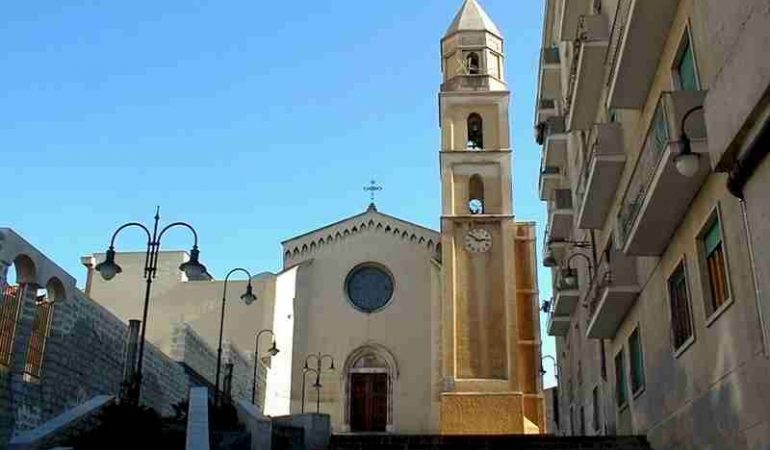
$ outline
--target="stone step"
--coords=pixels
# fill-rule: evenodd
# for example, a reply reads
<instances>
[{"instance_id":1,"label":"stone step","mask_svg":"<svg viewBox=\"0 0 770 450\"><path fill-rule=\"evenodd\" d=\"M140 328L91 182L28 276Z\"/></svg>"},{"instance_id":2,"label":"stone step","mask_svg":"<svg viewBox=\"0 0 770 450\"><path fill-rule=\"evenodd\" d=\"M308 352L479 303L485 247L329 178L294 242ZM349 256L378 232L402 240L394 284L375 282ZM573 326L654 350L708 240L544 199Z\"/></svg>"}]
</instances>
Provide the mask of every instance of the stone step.
<instances>
[{"instance_id":1,"label":"stone step","mask_svg":"<svg viewBox=\"0 0 770 450\"><path fill-rule=\"evenodd\" d=\"M652 450L645 437L634 436L574 437L540 436L436 436L414 435L366 434L338 434L331 437L330 450L514 450Z\"/></svg>"},{"instance_id":2,"label":"stone step","mask_svg":"<svg viewBox=\"0 0 770 450\"><path fill-rule=\"evenodd\" d=\"M249 432L239 431L233 431L221 432L213 431L211 438L211 449L216 450L251 450L251 436Z\"/></svg>"}]
</instances>

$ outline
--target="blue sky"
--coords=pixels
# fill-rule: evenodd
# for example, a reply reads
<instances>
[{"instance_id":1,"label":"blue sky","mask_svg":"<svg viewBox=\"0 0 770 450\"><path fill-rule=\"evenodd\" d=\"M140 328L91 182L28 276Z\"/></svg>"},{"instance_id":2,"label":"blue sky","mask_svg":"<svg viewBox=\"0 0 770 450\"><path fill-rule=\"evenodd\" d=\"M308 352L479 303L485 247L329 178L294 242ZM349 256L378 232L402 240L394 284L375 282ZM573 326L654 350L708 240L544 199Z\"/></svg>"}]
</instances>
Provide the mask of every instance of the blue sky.
<instances>
[{"instance_id":1,"label":"blue sky","mask_svg":"<svg viewBox=\"0 0 770 450\"><path fill-rule=\"evenodd\" d=\"M78 257L96 251L103 251L115 226L130 220L150 221L157 204L165 221L188 220L199 232L202 258L216 277L239 265L257 272L280 269L280 241L364 210L369 200L362 188L373 177L385 187L378 197L380 211L438 229L440 210L438 159L439 140L437 93L441 80L438 42L461 4L460 0L193 1L185 0L114 2L103 0L45 2L11 2L4 7L0 39L0 82L4 93L0 106L0 170L3 182L3 211L0 226L11 226L82 282L85 276ZM482 0L482 4L506 36L507 80L513 93L514 197L517 219L537 221L541 238L546 210L537 197L539 154L532 130L543 2L531 0ZM119 240L119 250L140 250L142 236L128 233ZM181 232L170 234L164 248L189 248L189 236ZM540 269L541 298L550 297L549 274Z\"/></svg>"}]
</instances>

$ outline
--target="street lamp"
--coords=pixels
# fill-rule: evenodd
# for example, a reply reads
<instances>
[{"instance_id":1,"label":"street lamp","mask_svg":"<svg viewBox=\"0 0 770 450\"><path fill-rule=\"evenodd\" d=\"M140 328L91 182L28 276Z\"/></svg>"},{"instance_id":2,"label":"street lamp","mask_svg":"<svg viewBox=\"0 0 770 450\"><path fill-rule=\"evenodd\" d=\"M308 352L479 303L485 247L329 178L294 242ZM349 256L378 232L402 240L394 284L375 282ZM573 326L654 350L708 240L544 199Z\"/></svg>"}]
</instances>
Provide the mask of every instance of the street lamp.
<instances>
[{"instance_id":1,"label":"street lamp","mask_svg":"<svg viewBox=\"0 0 770 450\"><path fill-rule=\"evenodd\" d=\"M558 367L558 363L554 357L550 355L546 355L541 357L541 367L540 371L541 375L545 375L547 372L543 366L542 361L546 359L550 359L553 363L554 366L555 378L558 384L559 376Z\"/></svg>"},{"instance_id":2,"label":"street lamp","mask_svg":"<svg viewBox=\"0 0 770 450\"><path fill-rule=\"evenodd\" d=\"M565 244L570 245L575 248L592 248L592 243L585 241L579 241L560 239L549 239L546 244L544 253L543 264L544 267L551 268L558 267L559 264L553 253L551 246L553 244Z\"/></svg>"},{"instance_id":3,"label":"street lamp","mask_svg":"<svg viewBox=\"0 0 770 450\"><path fill-rule=\"evenodd\" d=\"M315 354L311 354L306 357L304 365L304 369L307 371L311 370L308 363L312 359L316 359L316 368L314 371L316 374L316 381L313 386L317 391L317 413L320 413L320 389L322 386L320 383L320 375L324 370L333 371L335 370L334 359L330 354L321 354L320 352ZM330 361L330 365L327 369L323 369L323 362L327 357ZM304 382L304 374L303 376L303 384ZM303 402L303 410L304 408L304 400Z\"/></svg>"},{"instance_id":4,"label":"street lamp","mask_svg":"<svg viewBox=\"0 0 770 450\"><path fill-rule=\"evenodd\" d=\"M252 388L252 403L256 404L257 371L259 358L259 345L260 337L265 333L270 333L273 337L272 345L267 352L272 356L278 355L279 351L276 344L275 335L272 330L268 329L264 329L259 332L256 336L255 350L254 357L254 370Z\"/></svg>"},{"instance_id":5,"label":"street lamp","mask_svg":"<svg viewBox=\"0 0 770 450\"><path fill-rule=\"evenodd\" d=\"M588 265L590 282L594 279L593 267L592 263L588 256L582 253L573 253L567 260L566 268L560 272L565 287L573 289L578 288L578 278L577 271L571 267L571 263L574 258L579 257L585 258Z\"/></svg>"},{"instance_id":6,"label":"street lamp","mask_svg":"<svg viewBox=\"0 0 770 450\"><path fill-rule=\"evenodd\" d=\"M219 337L217 353L216 380L215 389L216 387L215 396L216 404L219 405L219 383L221 367L222 343L226 300L227 294L227 286L230 276L237 272L242 272L246 274L248 278L248 283L245 293L240 296L241 300L247 305L249 305L258 299L256 297L253 293L253 290L251 282L251 276L250 272L242 268L234 268L226 276L224 281L221 312L220 321Z\"/></svg>"},{"instance_id":7,"label":"street lamp","mask_svg":"<svg viewBox=\"0 0 770 450\"><path fill-rule=\"evenodd\" d=\"M313 386L320 390L321 386L319 380L320 379L319 372L313 369L310 369L306 367L303 371L302 381L301 408L301 413L304 414L305 408L305 397L306 375L309 373L316 373L316 381Z\"/></svg>"},{"instance_id":8,"label":"street lamp","mask_svg":"<svg viewBox=\"0 0 770 450\"><path fill-rule=\"evenodd\" d=\"M681 132L680 141L682 148L679 154L675 157L674 161L677 171L682 175L689 178L695 176L699 169L699 155L692 152L691 141L685 130L686 121L694 112L704 110L703 106L696 106L688 111L683 117L681 121L680 128Z\"/></svg>"},{"instance_id":9,"label":"street lamp","mask_svg":"<svg viewBox=\"0 0 770 450\"><path fill-rule=\"evenodd\" d=\"M127 223L119 227L113 234L104 261L95 266L95 270L99 272L105 281L109 281L122 272L122 268L115 262L115 242L118 234L126 228L135 227L142 229L147 234L147 240L144 270L144 277L146 281L141 331L136 372L128 390L128 400L138 405L141 389L143 359L148 309L152 283L157 274L158 260L162 238L169 229L177 227L183 227L188 229L192 232L194 240L193 248L190 252L190 259L178 268L187 275L189 280L197 281L209 278L205 267L199 261L198 238L197 233L191 225L183 222L177 222L167 225L159 231L160 214L157 207L152 232L143 224L136 222Z\"/></svg>"}]
</instances>

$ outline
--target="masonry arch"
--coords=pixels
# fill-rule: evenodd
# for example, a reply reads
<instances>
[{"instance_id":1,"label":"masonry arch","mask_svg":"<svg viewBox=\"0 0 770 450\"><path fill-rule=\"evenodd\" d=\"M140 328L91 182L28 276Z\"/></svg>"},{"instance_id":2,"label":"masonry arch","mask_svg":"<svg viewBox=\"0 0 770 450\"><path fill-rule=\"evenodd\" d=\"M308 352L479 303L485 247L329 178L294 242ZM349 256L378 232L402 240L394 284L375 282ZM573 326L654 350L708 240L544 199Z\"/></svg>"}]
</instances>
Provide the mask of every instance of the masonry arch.
<instances>
[{"instance_id":1,"label":"masonry arch","mask_svg":"<svg viewBox=\"0 0 770 450\"><path fill-rule=\"evenodd\" d=\"M398 368L396 359L387 348L379 344L370 343L360 347L350 353L345 362L343 369L345 388L345 396L344 427L347 431L356 432L389 432L393 431L394 394L398 387Z\"/></svg>"},{"instance_id":2,"label":"masonry arch","mask_svg":"<svg viewBox=\"0 0 770 450\"><path fill-rule=\"evenodd\" d=\"M474 215L485 214L484 182L480 174L474 174L469 178L468 191L468 204L469 212Z\"/></svg>"},{"instance_id":3,"label":"masonry arch","mask_svg":"<svg viewBox=\"0 0 770 450\"><path fill-rule=\"evenodd\" d=\"M483 119L481 115L477 113L471 113L467 119L467 149L472 150L481 150L484 148L483 129Z\"/></svg>"}]
</instances>

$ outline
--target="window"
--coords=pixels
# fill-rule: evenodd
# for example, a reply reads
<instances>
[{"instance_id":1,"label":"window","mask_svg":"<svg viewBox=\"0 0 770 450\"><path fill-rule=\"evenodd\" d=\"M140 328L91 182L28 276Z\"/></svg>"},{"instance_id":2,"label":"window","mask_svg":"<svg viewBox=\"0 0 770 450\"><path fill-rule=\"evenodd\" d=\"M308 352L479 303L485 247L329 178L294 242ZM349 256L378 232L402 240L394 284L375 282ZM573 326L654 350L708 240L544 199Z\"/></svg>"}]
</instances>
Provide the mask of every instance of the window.
<instances>
[{"instance_id":1,"label":"window","mask_svg":"<svg viewBox=\"0 0 770 450\"><path fill-rule=\"evenodd\" d=\"M348 297L355 308L364 313L371 313L379 311L385 307L390 301L393 295L394 289L394 281L389 272L382 266L372 263L366 263L356 267L349 273L345 282L345 287Z\"/></svg>"},{"instance_id":2,"label":"window","mask_svg":"<svg viewBox=\"0 0 770 450\"><path fill-rule=\"evenodd\" d=\"M699 86L695 59L688 29L685 33L674 68L675 87L680 90L689 91L699 90Z\"/></svg>"},{"instance_id":3,"label":"window","mask_svg":"<svg viewBox=\"0 0 770 450\"><path fill-rule=\"evenodd\" d=\"M632 393L635 395L641 392L645 385L643 355L641 341L639 330L637 327L629 338L629 348L631 368L631 381Z\"/></svg>"},{"instance_id":4,"label":"window","mask_svg":"<svg viewBox=\"0 0 770 450\"><path fill-rule=\"evenodd\" d=\"M621 349L615 357L615 371L616 393L616 398L617 406L621 408L626 405L627 401L626 383L624 367L624 353Z\"/></svg>"},{"instance_id":5,"label":"window","mask_svg":"<svg viewBox=\"0 0 770 450\"><path fill-rule=\"evenodd\" d=\"M474 52L470 52L466 57L466 61L467 73L471 75L475 75L480 74L480 60L478 54Z\"/></svg>"},{"instance_id":6,"label":"window","mask_svg":"<svg viewBox=\"0 0 770 450\"><path fill-rule=\"evenodd\" d=\"M483 119L478 113L471 113L467 120L467 148L474 150L483 149Z\"/></svg>"},{"instance_id":7,"label":"window","mask_svg":"<svg viewBox=\"0 0 770 450\"><path fill-rule=\"evenodd\" d=\"M684 262L681 262L669 278L668 283L668 288L670 300L671 320L674 350L678 350L692 338L693 332L689 302L689 296L686 276Z\"/></svg>"},{"instance_id":8,"label":"window","mask_svg":"<svg viewBox=\"0 0 770 450\"><path fill-rule=\"evenodd\" d=\"M715 216L712 220L705 228L701 236L701 243L707 275L708 291L706 297L706 303L707 315L711 315L729 300L729 292L727 279L725 253L721 235L721 230L718 218Z\"/></svg>"},{"instance_id":9,"label":"window","mask_svg":"<svg viewBox=\"0 0 770 450\"><path fill-rule=\"evenodd\" d=\"M585 429L585 413L584 408L585 407L581 406L579 411L580 413L580 418L579 416L580 424L580 436L585 436L586 434Z\"/></svg>"},{"instance_id":10,"label":"window","mask_svg":"<svg viewBox=\"0 0 770 450\"><path fill-rule=\"evenodd\" d=\"M10 366L14 340L21 305L23 301L25 290L25 284L18 286L2 286L2 302L0 305L0 365Z\"/></svg>"},{"instance_id":11,"label":"window","mask_svg":"<svg viewBox=\"0 0 770 450\"><path fill-rule=\"evenodd\" d=\"M596 433L600 430L599 395L598 386L594 387L592 395L593 411L593 428Z\"/></svg>"}]
</instances>

